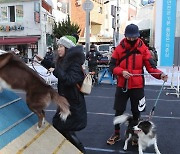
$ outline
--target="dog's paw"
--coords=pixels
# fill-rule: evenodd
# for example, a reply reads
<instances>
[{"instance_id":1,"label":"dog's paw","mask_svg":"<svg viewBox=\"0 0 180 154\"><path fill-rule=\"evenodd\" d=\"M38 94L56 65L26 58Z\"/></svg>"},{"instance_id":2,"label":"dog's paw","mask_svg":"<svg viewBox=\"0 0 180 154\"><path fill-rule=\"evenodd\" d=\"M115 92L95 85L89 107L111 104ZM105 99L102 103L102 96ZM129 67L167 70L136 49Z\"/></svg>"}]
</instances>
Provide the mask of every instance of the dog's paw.
<instances>
[{"instance_id":1,"label":"dog's paw","mask_svg":"<svg viewBox=\"0 0 180 154\"><path fill-rule=\"evenodd\" d=\"M125 147L124 145L123 150L126 151L127 149L126 145Z\"/></svg>"},{"instance_id":2,"label":"dog's paw","mask_svg":"<svg viewBox=\"0 0 180 154\"><path fill-rule=\"evenodd\" d=\"M43 118L42 123L44 126L46 122L45 123L45 118Z\"/></svg>"},{"instance_id":3,"label":"dog's paw","mask_svg":"<svg viewBox=\"0 0 180 154\"><path fill-rule=\"evenodd\" d=\"M40 126L39 128L38 124L36 130L39 131L40 130Z\"/></svg>"}]
</instances>

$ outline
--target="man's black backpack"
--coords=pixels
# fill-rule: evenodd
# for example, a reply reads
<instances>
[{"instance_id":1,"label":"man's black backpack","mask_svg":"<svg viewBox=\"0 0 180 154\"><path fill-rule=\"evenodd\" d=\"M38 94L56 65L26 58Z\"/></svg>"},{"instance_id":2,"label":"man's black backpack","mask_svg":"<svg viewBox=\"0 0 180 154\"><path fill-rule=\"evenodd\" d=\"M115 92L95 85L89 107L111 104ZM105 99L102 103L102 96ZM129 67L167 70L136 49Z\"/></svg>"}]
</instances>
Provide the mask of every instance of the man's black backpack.
<instances>
[{"instance_id":1,"label":"man's black backpack","mask_svg":"<svg viewBox=\"0 0 180 154\"><path fill-rule=\"evenodd\" d=\"M150 51L155 64L156 64L157 67L158 58L158 55L156 49L153 47L149 47L149 51Z\"/></svg>"}]
</instances>

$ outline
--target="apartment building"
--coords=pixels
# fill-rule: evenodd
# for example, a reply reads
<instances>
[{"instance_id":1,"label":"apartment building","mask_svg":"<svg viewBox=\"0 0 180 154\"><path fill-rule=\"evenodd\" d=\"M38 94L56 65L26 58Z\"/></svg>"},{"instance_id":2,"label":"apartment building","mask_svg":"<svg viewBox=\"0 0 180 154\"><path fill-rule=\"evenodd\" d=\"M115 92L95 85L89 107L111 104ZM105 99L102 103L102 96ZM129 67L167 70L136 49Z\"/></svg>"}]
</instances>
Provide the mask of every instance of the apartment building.
<instances>
[{"instance_id":1,"label":"apartment building","mask_svg":"<svg viewBox=\"0 0 180 154\"><path fill-rule=\"evenodd\" d=\"M90 42L101 43L111 42L109 41L112 40L112 36L107 36L106 34L104 25L105 21L105 12L104 3L103 5L104 0L91 0L91 3L92 1L94 7L93 8L91 12L90 10L90 22L89 20L90 28ZM80 37L79 42L83 44L85 43L86 22L86 12L84 11L82 6L85 1L86 0L71 0L70 7L69 6L70 13L69 11L70 15L71 21L79 25L81 29Z\"/></svg>"}]
</instances>

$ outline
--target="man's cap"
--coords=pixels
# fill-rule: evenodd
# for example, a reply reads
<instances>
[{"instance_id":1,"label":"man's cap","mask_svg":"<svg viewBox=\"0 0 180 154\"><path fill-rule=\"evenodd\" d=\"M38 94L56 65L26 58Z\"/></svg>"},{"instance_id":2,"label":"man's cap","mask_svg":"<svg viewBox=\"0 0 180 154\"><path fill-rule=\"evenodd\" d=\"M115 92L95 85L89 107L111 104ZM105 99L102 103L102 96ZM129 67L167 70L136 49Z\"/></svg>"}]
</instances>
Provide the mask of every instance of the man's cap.
<instances>
[{"instance_id":1,"label":"man's cap","mask_svg":"<svg viewBox=\"0 0 180 154\"><path fill-rule=\"evenodd\" d=\"M138 26L134 24L129 24L131 25L126 26L125 31L125 37L139 37L140 35Z\"/></svg>"}]
</instances>

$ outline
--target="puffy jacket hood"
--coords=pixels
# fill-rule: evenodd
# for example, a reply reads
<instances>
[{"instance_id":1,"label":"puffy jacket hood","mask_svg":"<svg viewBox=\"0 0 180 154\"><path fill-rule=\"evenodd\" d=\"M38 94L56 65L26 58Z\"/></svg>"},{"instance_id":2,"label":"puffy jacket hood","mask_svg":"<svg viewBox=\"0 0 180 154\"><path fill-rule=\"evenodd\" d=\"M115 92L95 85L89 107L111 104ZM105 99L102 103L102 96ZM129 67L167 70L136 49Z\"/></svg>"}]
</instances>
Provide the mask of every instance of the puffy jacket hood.
<instances>
[{"instance_id":1,"label":"puffy jacket hood","mask_svg":"<svg viewBox=\"0 0 180 154\"><path fill-rule=\"evenodd\" d=\"M81 64L79 65L83 65L85 61L85 55L83 51L83 47L82 45L78 45L74 47L72 47L69 49L68 49L66 54L63 60L62 66L65 71L72 63L76 63L74 62Z\"/></svg>"}]
</instances>

